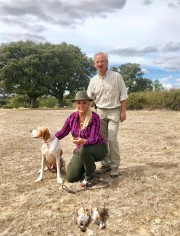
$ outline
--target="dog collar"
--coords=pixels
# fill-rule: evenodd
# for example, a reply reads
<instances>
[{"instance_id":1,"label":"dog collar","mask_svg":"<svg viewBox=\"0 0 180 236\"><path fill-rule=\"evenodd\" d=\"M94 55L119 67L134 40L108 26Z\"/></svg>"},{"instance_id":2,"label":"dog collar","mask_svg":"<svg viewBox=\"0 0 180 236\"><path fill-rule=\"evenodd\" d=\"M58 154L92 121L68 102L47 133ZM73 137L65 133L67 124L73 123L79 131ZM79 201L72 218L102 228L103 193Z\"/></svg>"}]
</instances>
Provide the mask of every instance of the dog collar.
<instances>
[{"instance_id":1,"label":"dog collar","mask_svg":"<svg viewBox=\"0 0 180 236\"><path fill-rule=\"evenodd\" d=\"M54 140L56 136L54 136L51 140L47 141L44 141L44 143L48 143Z\"/></svg>"}]
</instances>

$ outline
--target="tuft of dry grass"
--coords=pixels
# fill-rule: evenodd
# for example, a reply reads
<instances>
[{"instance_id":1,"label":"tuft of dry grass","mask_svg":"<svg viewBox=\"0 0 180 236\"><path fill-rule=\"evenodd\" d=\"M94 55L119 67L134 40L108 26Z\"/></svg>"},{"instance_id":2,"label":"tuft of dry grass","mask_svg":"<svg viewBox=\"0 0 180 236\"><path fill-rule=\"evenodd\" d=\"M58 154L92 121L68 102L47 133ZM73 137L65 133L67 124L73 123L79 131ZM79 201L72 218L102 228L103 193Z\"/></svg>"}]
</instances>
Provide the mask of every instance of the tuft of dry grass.
<instances>
[{"instance_id":1,"label":"tuft of dry grass","mask_svg":"<svg viewBox=\"0 0 180 236\"><path fill-rule=\"evenodd\" d=\"M35 184L41 161L41 141L36 139L32 139L30 135L30 130L38 126L46 126L51 128L55 132L61 128L65 120L72 110L37 110L23 109L3 110L0 110L1 119L0 124L1 139L0 140L0 157L1 188L0 191L1 196L0 207L0 235L5 236L29 236L64 235L68 236L83 235L97 235L112 236L116 235L127 236L178 236L180 231L180 205L179 200L180 192L179 187L180 173L179 168L180 146L180 113L171 111L127 111L127 120L120 125L118 139L121 149L121 175L117 178L112 178L107 174L102 175L100 178L108 183L109 187L105 189L101 188L94 190L84 191L73 194L68 193L62 189L62 186L57 184L55 174L50 172L46 172L44 181ZM91 221L85 233L80 231L74 220L75 214L80 206L87 207L102 207L105 205L108 210L108 217L106 220L106 228L102 230L95 224ZM71 141L70 135L61 140L61 146L63 150L67 165L70 160L74 147ZM101 163L97 163L98 169ZM70 184L75 186L79 184Z\"/></svg>"}]
</instances>

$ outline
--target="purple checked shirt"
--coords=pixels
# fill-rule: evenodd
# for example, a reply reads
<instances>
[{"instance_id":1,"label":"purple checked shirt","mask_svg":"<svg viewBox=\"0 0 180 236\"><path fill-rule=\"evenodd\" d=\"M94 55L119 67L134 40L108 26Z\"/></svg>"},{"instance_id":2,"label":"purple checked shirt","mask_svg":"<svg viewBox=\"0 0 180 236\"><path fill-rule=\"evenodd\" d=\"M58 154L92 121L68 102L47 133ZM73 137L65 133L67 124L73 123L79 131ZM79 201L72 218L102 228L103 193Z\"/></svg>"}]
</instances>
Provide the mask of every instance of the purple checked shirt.
<instances>
[{"instance_id":1,"label":"purple checked shirt","mask_svg":"<svg viewBox=\"0 0 180 236\"><path fill-rule=\"evenodd\" d=\"M79 126L79 119L78 112L73 112L66 120L64 125L62 129L55 134L55 135L59 140L63 138L68 135L71 130L72 137L80 137L84 139L86 139L86 143L84 145L103 144L104 142L104 140L100 134L100 122L99 117L96 113L92 112L92 117L88 125L88 126L81 130ZM78 143L77 148L79 148L82 146L79 144Z\"/></svg>"}]
</instances>

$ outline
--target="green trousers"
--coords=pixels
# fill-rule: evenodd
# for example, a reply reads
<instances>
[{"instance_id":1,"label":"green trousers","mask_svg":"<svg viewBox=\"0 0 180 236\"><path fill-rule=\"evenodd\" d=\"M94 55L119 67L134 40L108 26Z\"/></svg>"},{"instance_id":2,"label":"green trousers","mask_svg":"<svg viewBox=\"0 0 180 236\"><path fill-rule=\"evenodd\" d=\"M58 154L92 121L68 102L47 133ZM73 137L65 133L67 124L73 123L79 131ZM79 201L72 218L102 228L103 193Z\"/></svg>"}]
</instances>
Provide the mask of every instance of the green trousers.
<instances>
[{"instance_id":1,"label":"green trousers","mask_svg":"<svg viewBox=\"0 0 180 236\"><path fill-rule=\"evenodd\" d=\"M97 144L93 145L84 146L79 150L74 150L72 158L67 168L66 175L68 183L69 182L75 182L80 180L84 173L87 177L91 177L94 174L95 170L95 162L102 161L105 157L107 154L107 149L106 144Z\"/></svg>"}]
</instances>

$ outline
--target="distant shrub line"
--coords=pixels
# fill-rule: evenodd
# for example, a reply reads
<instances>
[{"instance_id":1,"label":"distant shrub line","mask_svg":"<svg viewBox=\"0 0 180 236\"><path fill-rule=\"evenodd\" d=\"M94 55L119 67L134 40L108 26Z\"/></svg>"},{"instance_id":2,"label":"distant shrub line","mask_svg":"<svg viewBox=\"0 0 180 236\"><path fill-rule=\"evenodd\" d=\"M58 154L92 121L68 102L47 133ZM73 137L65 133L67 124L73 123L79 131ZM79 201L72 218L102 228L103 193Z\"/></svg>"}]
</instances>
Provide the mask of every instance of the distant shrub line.
<instances>
[{"instance_id":1,"label":"distant shrub line","mask_svg":"<svg viewBox=\"0 0 180 236\"><path fill-rule=\"evenodd\" d=\"M180 89L173 89L168 91L150 92L142 92L130 93L127 102L127 109L130 110L137 110L146 109L150 110L157 109L166 109L170 110L179 111L180 109ZM27 96L23 95L17 95L8 98L0 97L0 107L3 108L30 108L30 102ZM38 108L58 108L58 102L56 98L51 96L43 96L38 99ZM73 106L71 102L71 99L69 97L64 99L64 107L72 108Z\"/></svg>"},{"instance_id":2,"label":"distant shrub line","mask_svg":"<svg viewBox=\"0 0 180 236\"><path fill-rule=\"evenodd\" d=\"M179 111L180 109L180 89L173 89L168 91L150 92L138 92L129 94L129 96L127 102L127 109L131 110L150 109L148 110L159 109L166 109L170 110Z\"/></svg>"}]
</instances>

